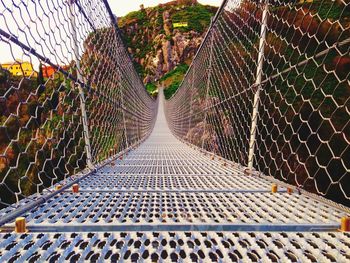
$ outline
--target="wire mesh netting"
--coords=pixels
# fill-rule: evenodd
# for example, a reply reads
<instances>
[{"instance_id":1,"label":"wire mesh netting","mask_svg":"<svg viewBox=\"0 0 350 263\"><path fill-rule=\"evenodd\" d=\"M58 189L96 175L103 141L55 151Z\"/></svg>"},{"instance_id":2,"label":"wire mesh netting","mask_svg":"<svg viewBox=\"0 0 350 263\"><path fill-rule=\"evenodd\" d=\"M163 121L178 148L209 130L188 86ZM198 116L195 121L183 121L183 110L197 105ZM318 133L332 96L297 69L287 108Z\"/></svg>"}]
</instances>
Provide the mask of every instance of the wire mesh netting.
<instances>
[{"instance_id":1,"label":"wire mesh netting","mask_svg":"<svg viewBox=\"0 0 350 263\"><path fill-rule=\"evenodd\" d=\"M177 93L167 103L166 109L168 122L174 134L184 140L265 174L269 175L347 205L350 205L350 120L349 98L350 90L350 57L349 53L350 33L350 2L345 0L329 1L325 0L303 1L248 1L227 0L214 19L205 39Z\"/></svg>"},{"instance_id":2,"label":"wire mesh netting","mask_svg":"<svg viewBox=\"0 0 350 263\"><path fill-rule=\"evenodd\" d=\"M92 168L108 158L140 142L150 133L154 124L156 109L156 103L147 93L135 70L123 43L113 15L106 1L71 0L67 1L40 1L8 0L0 2L0 51L1 55L0 82L0 208L4 207L34 193L39 193L44 189L86 168Z\"/></svg>"}]
</instances>

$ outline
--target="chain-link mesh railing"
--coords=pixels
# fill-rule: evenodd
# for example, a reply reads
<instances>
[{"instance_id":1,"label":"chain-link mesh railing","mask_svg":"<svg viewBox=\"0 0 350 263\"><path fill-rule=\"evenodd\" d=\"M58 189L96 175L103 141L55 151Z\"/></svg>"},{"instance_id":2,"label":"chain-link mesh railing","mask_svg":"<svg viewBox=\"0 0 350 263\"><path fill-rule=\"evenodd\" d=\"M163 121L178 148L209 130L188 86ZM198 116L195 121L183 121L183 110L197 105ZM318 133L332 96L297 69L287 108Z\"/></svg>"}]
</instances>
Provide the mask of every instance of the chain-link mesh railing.
<instances>
[{"instance_id":1,"label":"chain-link mesh railing","mask_svg":"<svg viewBox=\"0 0 350 263\"><path fill-rule=\"evenodd\" d=\"M135 70L119 34L115 19L106 1L70 0L36 1L14 0L0 2L0 181L0 208L15 202L26 196L36 193L85 168L93 168L102 161L138 143L149 134L153 126L156 109L156 103L147 93Z\"/></svg>"},{"instance_id":2,"label":"chain-link mesh railing","mask_svg":"<svg viewBox=\"0 0 350 263\"><path fill-rule=\"evenodd\" d=\"M177 136L200 147L263 173L296 185L301 188L317 193L344 204L350 205L350 111L349 106L350 78L350 4L348 0L281 1L277 0L247 1L229 0L224 2L216 17L179 90L167 103L166 108L169 125Z\"/></svg>"}]
</instances>

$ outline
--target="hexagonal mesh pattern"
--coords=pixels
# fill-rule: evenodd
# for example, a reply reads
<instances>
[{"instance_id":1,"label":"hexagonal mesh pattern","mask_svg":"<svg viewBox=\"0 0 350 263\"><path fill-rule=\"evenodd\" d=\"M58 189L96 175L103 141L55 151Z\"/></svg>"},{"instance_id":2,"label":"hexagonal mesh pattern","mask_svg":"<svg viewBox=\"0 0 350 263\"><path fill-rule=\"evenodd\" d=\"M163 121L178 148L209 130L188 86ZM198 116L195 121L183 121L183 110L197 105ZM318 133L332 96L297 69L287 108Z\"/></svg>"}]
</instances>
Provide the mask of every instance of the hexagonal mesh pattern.
<instances>
[{"instance_id":1,"label":"hexagonal mesh pattern","mask_svg":"<svg viewBox=\"0 0 350 263\"><path fill-rule=\"evenodd\" d=\"M338 232L341 218L349 215L349 209L305 192L302 187L334 199L334 192L346 203L350 197L346 183L349 173L348 157L349 143L347 130L349 121L348 100L349 73L344 71L348 55L348 4L343 1L272 1L228 0L223 3L180 89L170 101L164 103L164 94L160 91L157 119L156 103L146 93L123 46L115 19L106 1L54 1L48 7L53 19L63 11L62 21L53 28L65 34L50 38L51 45L35 43L37 50L47 49L42 55L27 47L31 44L26 25L16 24L19 37L12 33L11 27L0 28L0 41L9 49L16 45L24 55L52 66L59 78L49 77L47 82L35 85L26 93L24 83L30 81L35 72L19 77L19 83L7 82L0 103L17 97L16 104L1 120L1 157L6 163L0 167L1 204L8 206L4 199L9 192L18 202L0 210L0 262L47 261L97 261L230 262L348 262L350 258L350 235ZM19 4L8 7L1 3L5 20L10 21L21 14L21 20L33 9L36 16L27 23L43 26L45 8L33 1L18 0ZM19 214L26 219L28 233L20 234L13 233L15 225L12 219ZM67 57L57 55L63 42L73 50ZM28 181L37 188L34 195L22 184ZM65 63L73 61L68 71L50 61ZM13 124L18 137L8 136ZM275 178L296 184L296 188L281 182ZM34 109L28 119L21 113ZM76 173L86 166L90 168L90 172ZM63 107L57 107L57 98ZM39 118L38 109L44 109ZM25 195L31 196L19 201Z\"/></svg>"},{"instance_id":2,"label":"hexagonal mesh pattern","mask_svg":"<svg viewBox=\"0 0 350 263\"><path fill-rule=\"evenodd\" d=\"M154 125L157 103L146 91L123 44L114 16L110 14L109 6L104 1L68 0L38 1L1 1L0 46L1 53L0 78L0 209L40 191L87 168L92 169L101 162L138 143L148 136Z\"/></svg>"},{"instance_id":3,"label":"hexagonal mesh pattern","mask_svg":"<svg viewBox=\"0 0 350 263\"><path fill-rule=\"evenodd\" d=\"M176 139L165 124L162 102L159 107L158 115L154 130L148 139L139 147L112 161L102 168L79 181L79 193L72 193L70 189L57 194L40 205L24 213L29 233L23 235L10 233L0 235L0 260L10 261L35 260L58 261L63 260L78 261L88 261L106 260L183 262L192 261L260 261L264 262L295 261L312 262L322 260L345 262L349 257L349 249L350 239L348 234L336 232L339 227L339 219L347 214L346 210L337 208L298 192L288 193L285 188L279 186L278 193L271 193L271 178L245 174L243 168L225 160L215 158L192 148ZM8 231L13 229L13 223L9 222L3 230ZM181 173L175 175L173 169L181 169ZM9 207L4 213L12 212ZM149 152L155 158L150 159Z\"/></svg>"},{"instance_id":4,"label":"hexagonal mesh pattern","mask_svg":"<svg viewBox=\"0 0 350 263\"><path fill-rule=\"evenodd\" d=\"M350 206L350 111L349 107L350 83L350 57L349 2L345 0L330 1L326 0L296 1L268 0L255 1L247 0L226 0L213 22L205 39L177 93L168 101L166 108L168 121L172 131L180 138L221 156L302 188Z\"/></svg>"}]
</instances>

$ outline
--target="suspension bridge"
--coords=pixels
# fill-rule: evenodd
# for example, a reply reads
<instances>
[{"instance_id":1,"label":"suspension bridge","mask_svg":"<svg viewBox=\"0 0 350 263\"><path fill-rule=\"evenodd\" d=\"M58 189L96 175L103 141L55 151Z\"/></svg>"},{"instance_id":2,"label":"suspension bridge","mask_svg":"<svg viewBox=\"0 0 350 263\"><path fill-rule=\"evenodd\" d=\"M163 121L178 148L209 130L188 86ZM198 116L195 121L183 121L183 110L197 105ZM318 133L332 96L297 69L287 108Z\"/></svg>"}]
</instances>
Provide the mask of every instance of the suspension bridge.
<instances>
[{"instance_id":1,"label":"suspension bridge","mask_svg":"<svg viewBox=\"0 0 350 263\"><path fill-rule=\"evenodd\" d=\"M145 262L344 262L350 261L349 158L349 70L346 66L349 58L349 4L345 1L223 1L179 89L169 100L165 100L161 87L156 100L148 95L126 49L115 17L107 1L19 1L5 4L1 3L0 48L8 51L14 62L1 66L0 103L1 116L0 135L0 262L86 262L122 261ZM28 60L34 67L40 63L39 71L16 69L17 75L11 74L12 67L21 67L22 60ZM52 69L52 75L43 77L40 72L43 67Z\"/></svg>"}]
</instances>

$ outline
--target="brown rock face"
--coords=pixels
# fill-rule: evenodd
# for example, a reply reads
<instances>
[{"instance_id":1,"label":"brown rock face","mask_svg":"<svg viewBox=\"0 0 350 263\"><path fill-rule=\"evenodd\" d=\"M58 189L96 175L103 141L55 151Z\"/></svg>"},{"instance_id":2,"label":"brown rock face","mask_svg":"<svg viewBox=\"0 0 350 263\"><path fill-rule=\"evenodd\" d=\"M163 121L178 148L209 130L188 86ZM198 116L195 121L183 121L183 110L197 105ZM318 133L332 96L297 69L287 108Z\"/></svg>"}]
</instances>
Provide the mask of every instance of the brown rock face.
<instances>
[{"instance_id":1,"label":"brown rock face","mask_svg":"<svg viewBox=\"0 0 350 263\"><path fill-rule=\"evenodd\" d=\"M175 35L168 40L166 36L162 34L157 37L154 42L155 42L154 48L156 49L156 53L149 53L144 60L140 60L140 64L145 68L148 73L144 80L145 83L158 79L168 72L174 69L175 66L181 64L191 61L201 43L202 39L202 34L192 31L185 33L181 33L177 31L173 32Z\"/></svg>"},{"instance_id":2,"label":"brown rock face","mask_svg":"<svg viewBox=\"0 0 350 263\"><path fill-rule=\"evenodd\" d=\"M143 8L139 11L130 13L125 17L119 19L119 26L123 33L130 53L138 65L138 69L144 80L144 83L153 82L159 79L180 64L190 64L202 40L209 23L211 15L215 14L217 8L208 6L203 6L199 4L194 0L184 0L180 1L175 1L150 8ZM207 12L209 17L208 21L202 21L199 15L200 12ZM188 27L177 27L173 24L180 22L188 23ZM196 20L201 26L199 31L189 19ZM198 9L198 18L189 16L188 14L195 14Z\"/></svg>"},{"instance_id":3,"label":"brown rock face","mask_svg":"<svg viewBox=\"0 0 350 263\"><path fill-rule=\"evenodd\" d=\"M172 31L172 22L170 18L170 15L168 11L164 11L163 14L163 28L165 32L165 35L171 35Z\"/></svg>"}]
</instances>

